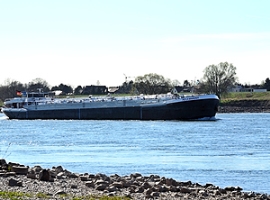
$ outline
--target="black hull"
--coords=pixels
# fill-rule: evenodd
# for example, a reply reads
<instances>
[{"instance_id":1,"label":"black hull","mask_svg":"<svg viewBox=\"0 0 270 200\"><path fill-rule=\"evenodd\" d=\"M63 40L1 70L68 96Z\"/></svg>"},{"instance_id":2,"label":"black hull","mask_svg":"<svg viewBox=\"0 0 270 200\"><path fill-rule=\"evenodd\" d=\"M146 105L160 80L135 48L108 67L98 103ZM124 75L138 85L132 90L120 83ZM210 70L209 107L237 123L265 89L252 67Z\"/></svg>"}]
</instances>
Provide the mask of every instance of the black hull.
<instances>
[{"instance_id":1,"label":"black hull","mask_svg":"<svg viewBox=\"0 0 270 200\"><path fill-rule=\"evenodd\" d=\"M4 113L11 119L65 119L72 120L70 119L79 120L144 120L189 120L207 117L211 117L215 116L218 107L219 101L218 99L202 99L204 100L199 100L180 102L155 106L147 106L125 107L96 108L65 109L53 110L22 110L18 111L10 110L5 110Z\"/></svg>"}]
</instances>

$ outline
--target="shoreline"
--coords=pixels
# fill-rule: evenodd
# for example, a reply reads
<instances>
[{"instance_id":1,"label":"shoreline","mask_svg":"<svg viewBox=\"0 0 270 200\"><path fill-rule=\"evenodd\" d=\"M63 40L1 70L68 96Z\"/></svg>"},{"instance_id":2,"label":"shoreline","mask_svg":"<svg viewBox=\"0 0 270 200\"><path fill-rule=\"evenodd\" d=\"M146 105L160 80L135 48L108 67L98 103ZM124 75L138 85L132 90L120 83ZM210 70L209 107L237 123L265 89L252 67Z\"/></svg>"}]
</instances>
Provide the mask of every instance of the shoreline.
<instances>
[{"instance_id":1,"label":"shoreline","mask_svg":"<svg viewBox=\"0 0 270 200\"><path fill-rule=\"evenodd\" d=\"M219 106L218 108L218 112L216 113L270 113L270 107L251 107L235 106Z\"/></svg>"},{"instance_id":2,"label":"shoreline","mask_svg":"<svg viewBox=\"0 0 270 200\"><path fill-rule=\"evenodd\" d=\"M270 113L270 101L268 100L233 100L233 101L225 103L220 103L218 108L218 112L221 113Z\"/></svg>"},{"instance_id":3,"label":"shoreline","mask_svg":"<svg viewBox=\"0 0 270 200\"><path fill-rule=\"evenodd\" d=\"M95 174L82 173L82 174L71 172L60 166L54 167L50 169L45 169L40 166L29 167L18 163L6 162L6 159L0 159L0 191L19 192L26 194L31 194L32 196L26 199L90 199L89 197L95 197L95 199L106 196L113 197L117 197L121 199L206 199L270 199L270 195L253 192L243 192L241 187L237 186L230 186L223 188L221 188L210 183L203 185L189 181L181 182L175 180L171 178L161 177L157 175L144 176L139 173L135 173L124 176L120 176L116 174L109 176L101 173Z\"/></svg>"}]
</instances>

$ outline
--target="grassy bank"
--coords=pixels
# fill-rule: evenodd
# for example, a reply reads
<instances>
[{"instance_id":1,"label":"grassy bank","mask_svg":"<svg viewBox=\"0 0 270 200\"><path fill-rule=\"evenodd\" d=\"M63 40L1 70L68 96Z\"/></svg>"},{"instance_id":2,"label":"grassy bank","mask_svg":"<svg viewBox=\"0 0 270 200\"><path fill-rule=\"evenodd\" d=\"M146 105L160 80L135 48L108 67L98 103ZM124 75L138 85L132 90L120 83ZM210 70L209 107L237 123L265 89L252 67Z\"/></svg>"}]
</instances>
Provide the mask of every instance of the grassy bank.
<instances>
[{"instance_id":1,"label":"grassy bank","mask_svg":"<svg viewBox=\"0 0 270 200\"><path fill-rule=\"evenodd\" d=\"M231 113L235 113L250 112L248 113L254 112L258 113L259 112L270 112L270 92L259 92L255 93L245 92L236 92L234 93L230 93L227 95L222 97L220 101L219 108L219 112Z\"/></svg>"},{"instance_id":2,"label":"grassy bank","mask_svg":"<svg viewBox=\"0 0 270 200\"><path fill-rule=\"evenodd\" d=\"M31 199L35 198L36 199L51 199L51 196L43 193L31 194L33 193L27 193L12 191L0 191L0 197L1 199L14 200L18 200ZM121 197L113 196L113 197L102 195L104 196L93 196L91 195L78 197L74 197L67 195L61 195L57 197L59 198L54 197L54 199L61 199L80 200L127 200L131 198L125 197Z\"/></svg>"},{"instance_id":3,"label":"grassy bank","mask_svg":"<svg viewBox=\"0 0 270 200\"><path fill-rule=\"evenodd\" d=\"M257 92L253 93L249 92L231 92L226 95L221 97L221 103L231 102L231 101L248 100L270 100L270 92Z\"/></svg>"}]
</instances>

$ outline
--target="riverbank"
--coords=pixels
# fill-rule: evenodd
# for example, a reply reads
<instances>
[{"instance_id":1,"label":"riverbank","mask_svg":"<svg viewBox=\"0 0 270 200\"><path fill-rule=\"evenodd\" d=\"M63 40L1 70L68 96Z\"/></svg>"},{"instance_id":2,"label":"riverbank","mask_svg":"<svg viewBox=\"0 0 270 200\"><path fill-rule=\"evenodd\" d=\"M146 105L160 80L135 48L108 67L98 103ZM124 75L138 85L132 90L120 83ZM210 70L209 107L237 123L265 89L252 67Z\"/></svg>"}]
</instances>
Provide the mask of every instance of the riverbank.
<instances>
[{"instance_id":1,"label":"riverbank","mask_svg":"<svg viewBox=\"0 0 270 200\"><path fill-rule=\"evenodd\" d=\"M251 192L243 192L241 187L237 186L230 186L221 188L210 183L203 185L189 181L183 182L179 182L171 178L161 177L157 175L143 176L142 174L136 173L124 176L120 176L116 174L110 176L103 174L90 174L86 173L82 174L74 173L67 170L60 166L54 167L50 169L44 169L40 166L29 167L16 163L7 163L5 159L0 159L0 195L5 195L7 191L10 193L21 195L20 199L93 199L98 199L102 197L116 197L113 199L200 199L270 199L270 195ZM1 200L5 197L0 196Z\"/></svg>"},{"instance_id":2,"label":"riverbank","mask_svg":"<svg viewBox=\"0 0 270 200\"><path fill-rule=\"evenodd\" d=\"M219 113L269 113L270 111L270 101L268 100L254 100L250 99L252 100L234 100L222 102L220 104L218 110Z\"/></svg>"}]
</instances>

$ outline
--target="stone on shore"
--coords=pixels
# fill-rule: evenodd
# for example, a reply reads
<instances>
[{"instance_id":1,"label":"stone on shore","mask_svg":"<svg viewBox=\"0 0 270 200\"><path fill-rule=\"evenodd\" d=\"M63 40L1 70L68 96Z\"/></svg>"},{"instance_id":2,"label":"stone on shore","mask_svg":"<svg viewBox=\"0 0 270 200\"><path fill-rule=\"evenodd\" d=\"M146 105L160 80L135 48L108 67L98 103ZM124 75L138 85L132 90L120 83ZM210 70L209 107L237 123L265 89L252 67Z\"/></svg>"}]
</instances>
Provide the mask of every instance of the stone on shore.
<instances>
[{"instance_id":1,"label":"stone on shore","mask_svg":"<svg viewBox=\"0 0 270 200\"><path fill-rule=\"evenodd\" d=\"M67 200L75 197L90 196L88 195L99 196L105 195L108 196L118 196L127 197L133 199L217 199L270 199L270 195L251 192L242 192L242 188L238 186L230 186L223 188L221 188L210 183L203 185L189 181L184 182L180 182L170 178L161 177L157 175L144 176L139 173L135 173L124 176L120 176L116 174L110 176L99 173L95 175L86 173L84 174L73 173L60 166L54 167L51 169L44 169L40 166L28 167L15 163L6 163L5 159L0 159L0 185L1 191L16 191L18 192L36 194L36 195L33 199L43 199L43 197L38 197L41 193L47 196L47 199L63 199L63 194ZM27 173L23 170L27 169Z\"/></svg>"}]
</instances>

